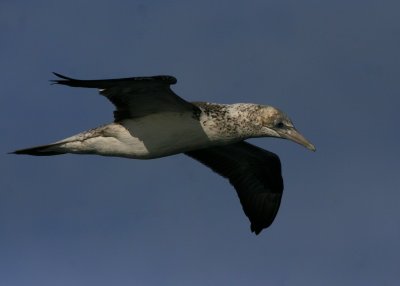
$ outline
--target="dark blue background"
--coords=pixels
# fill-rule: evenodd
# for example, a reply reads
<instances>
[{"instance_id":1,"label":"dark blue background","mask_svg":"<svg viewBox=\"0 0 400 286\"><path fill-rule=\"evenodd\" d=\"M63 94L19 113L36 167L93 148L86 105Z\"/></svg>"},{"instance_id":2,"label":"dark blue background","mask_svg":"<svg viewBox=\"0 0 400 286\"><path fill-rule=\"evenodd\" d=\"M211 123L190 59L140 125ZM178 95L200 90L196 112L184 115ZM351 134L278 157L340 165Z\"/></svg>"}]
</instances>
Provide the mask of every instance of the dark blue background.
<instances>
[{"instance_id":1,"label":"dark blue background","mask_svg":"<svg viewBox=\"0 0 400 286\"><path fill-rule=\"evenodd\" d=\"M1 126L0 161L0 284L9 286L26 285L386 285L399 285L400 234L399 117L400 1L227 1L1 1L0 5L0 51L1 72L0 122ZM255 144L279 154L282 160L285 183L283 202L274 224L258 236L252 235L233 188L223 179L198 163L182 155L146 161L86 156L29 157L4 154L15 149L53 142L84 130L112 121L112 105L95 91L48 85L54 71L80 78L102 78L169 74L178 77L178 84L172 88L185 99L226 103L249 102L268 104L281 108L291 117L300 131L316 145L317 152L313 153L291 142L269 138L250 140Z\"/></svg>"}]
</instances>

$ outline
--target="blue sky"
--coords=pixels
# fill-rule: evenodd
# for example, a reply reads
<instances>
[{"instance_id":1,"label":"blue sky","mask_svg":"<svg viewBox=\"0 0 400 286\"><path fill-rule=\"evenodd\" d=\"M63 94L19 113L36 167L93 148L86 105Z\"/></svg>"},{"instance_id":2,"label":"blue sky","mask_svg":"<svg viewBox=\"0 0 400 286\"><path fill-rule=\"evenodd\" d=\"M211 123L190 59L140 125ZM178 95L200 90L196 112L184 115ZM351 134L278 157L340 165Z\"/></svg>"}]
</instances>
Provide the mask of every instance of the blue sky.
<instances>
[{"instance_id":1,"label":"blue sky","mask_svg":"<svg viewBox=\"0 0 400 286\"><path fill-rule=\"evenodd\" d=\"M397 285L399 280L400 200L398 111L400 86L399 75L400 26L398 1L169 1L0 1L0 53L2 88L0 99L0 120L2 136L0 143L0 252L0 285L365 285ZM228 182L193 160L182 155L147 161L72 155L39 158L5 154L16 149L52 142L84 130L112 121L113 106L94 90L83 90L51 85L52 71L79 78L104 78L168 74L178 78L174 91L187 100L228 103L249 102L273 105L285 111L292 118L297 128L318 147L315 153L283 140L265 138L250 140L255 144L278 154L282 160L285 189L281 208L273 225L258 236L251 234L235 192Z\"/></svg>"}]
</instances>

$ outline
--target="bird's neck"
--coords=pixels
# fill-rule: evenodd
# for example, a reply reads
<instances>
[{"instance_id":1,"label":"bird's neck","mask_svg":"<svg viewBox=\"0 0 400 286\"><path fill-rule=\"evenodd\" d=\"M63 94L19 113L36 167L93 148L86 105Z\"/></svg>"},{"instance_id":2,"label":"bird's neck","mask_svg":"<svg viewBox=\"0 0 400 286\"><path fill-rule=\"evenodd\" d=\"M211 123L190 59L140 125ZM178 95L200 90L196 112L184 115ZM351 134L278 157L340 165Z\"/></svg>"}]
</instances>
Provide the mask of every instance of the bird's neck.
<instances>
[{"instance_id":1,"label":"bird's neck","mask_svg":"<svg viewBox=\"0 0 400 286\"><path fill-rule=\"evenodd\" d=\"M200 119L204 129L212 139L220 139L228 141L232 139L236 141L246 139L252 137L260 137L259 131L260 129L259 120L259 113L260 105L243 103L233 104L200 103L195 103L202 111L201 117Z\"/></svg>"}]
</instances>

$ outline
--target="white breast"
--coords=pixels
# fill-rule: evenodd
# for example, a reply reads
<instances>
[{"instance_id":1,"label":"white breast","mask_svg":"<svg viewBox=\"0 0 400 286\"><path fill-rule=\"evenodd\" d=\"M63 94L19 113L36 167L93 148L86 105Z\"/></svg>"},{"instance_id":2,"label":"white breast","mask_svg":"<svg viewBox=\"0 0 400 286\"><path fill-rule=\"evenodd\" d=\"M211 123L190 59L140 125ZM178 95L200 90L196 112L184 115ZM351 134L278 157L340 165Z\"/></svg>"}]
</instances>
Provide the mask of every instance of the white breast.
<instances>
[{"instance_id":1,"label":"white breast","mask_svg":"<svg viewBox=\"0 0 400 286\"><path fill-rule=\"evenodd\" d=\"M212 145L225 144L231 141L236 141L229 138L218 137L212 125L205 123L208 118L201 118L199 120L189 113L160 113L136 119L129 119L122 121L118 128L113 124L108 126L109 131L113 130L110 135L115 138L120 142L119 148L114 144L113 148L120 150L118 156L124 156L134 158L152 158L161 157L207 147Z\"/></svg>"},{"instance_id":2,"label":"white breast","mask_svg":"<svg viewBox=\"0 0 400 286\"><path fill-rule=\"evenodd\" d=\"M107 156L125 157L139 159L148 159L162 157L221 144L227 144L238 141L238 138L234 138L230 135L224 135L212 119L208 118L203 115L199 120L190 113L174 113L160 113L139 118L133 119L127 119L117 123L113 123L90 130L81 133L58 142L55 148L59 151L67 153L92 154Z\"/></svg>"},{"instance_id":3,"label":"white breast","mask_svg":"<svg viewBox=\"0 0 400 286\"><path fill-rule=\"evenodd\" d=\"M120 124L126 128L126 132L120 133L118 139L128 145L133 155L137 155L154 158L179 153L212 145L212 139L207 133L207 129L204 128L200 121L192 117L192 115L187 113L164 113L146 116L142 118L125 120Z\"/></svg>"}]
</instances>

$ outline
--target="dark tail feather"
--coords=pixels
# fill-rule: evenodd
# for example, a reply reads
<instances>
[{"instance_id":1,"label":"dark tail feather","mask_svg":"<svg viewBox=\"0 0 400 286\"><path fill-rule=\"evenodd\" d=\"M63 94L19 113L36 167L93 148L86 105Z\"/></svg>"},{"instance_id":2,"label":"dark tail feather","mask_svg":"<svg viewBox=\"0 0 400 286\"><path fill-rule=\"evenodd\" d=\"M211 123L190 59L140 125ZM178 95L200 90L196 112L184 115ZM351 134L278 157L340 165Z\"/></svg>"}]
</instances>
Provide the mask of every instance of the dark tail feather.
<instances>
[{"instance_id":1,"label":"dark tail feather","mask_svg":"<svg viewBox=\"0 0 400 286\"><path fill-rule=\"evenodd\" d=\"M66 153L64 152L58 148L57 147L62 144L58 143L54 143L54 144L45 145L33 147L30 148L17 150L13 152L8 153L11 154L17 154L39 156L48 156L64 154Z\"/></svg>"}]
</instances>

